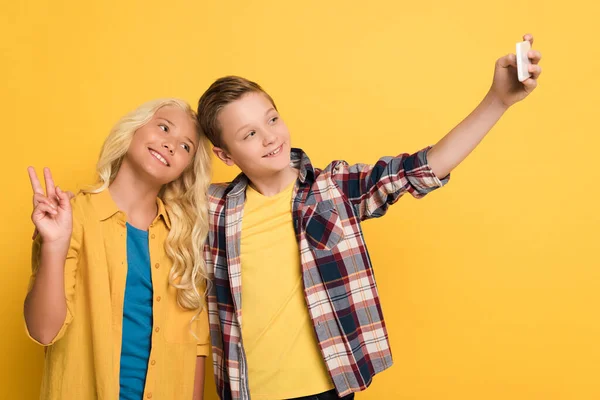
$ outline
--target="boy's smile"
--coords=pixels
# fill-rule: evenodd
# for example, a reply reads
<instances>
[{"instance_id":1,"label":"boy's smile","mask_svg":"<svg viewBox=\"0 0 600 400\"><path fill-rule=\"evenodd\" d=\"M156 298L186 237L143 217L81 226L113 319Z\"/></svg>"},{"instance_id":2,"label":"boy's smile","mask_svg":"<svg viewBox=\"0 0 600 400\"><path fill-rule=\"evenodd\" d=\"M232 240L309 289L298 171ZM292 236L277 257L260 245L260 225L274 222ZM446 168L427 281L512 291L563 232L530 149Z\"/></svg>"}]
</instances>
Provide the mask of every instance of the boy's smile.
<instances>
[{"instance_id":1,"label":"boy's smile","mask_svg":"<svg viewBox=\"0 0 600 400\"><path fill-rule=\"evenodd\" d=\"M274 157L280 154L283 147L283 145L281 145L271 152L262 157L265 158L267 158Z\"/></svg>"},{"instance_id":2,"label":"boy's smile","mask_svg":"<svg viewBox=\"0 0 600 400\"><path fill-rule=\"evenodd\" d=\"M290 135L287 127L269 99L264 94L257 92L250 92L225 106L218 115L218 119L222 132L223 149L216 146L213 150L218 157L228 165L236 165L253 181L269 180L283 172L285 177L290 167Z\"/></svg>"}]
</instances>

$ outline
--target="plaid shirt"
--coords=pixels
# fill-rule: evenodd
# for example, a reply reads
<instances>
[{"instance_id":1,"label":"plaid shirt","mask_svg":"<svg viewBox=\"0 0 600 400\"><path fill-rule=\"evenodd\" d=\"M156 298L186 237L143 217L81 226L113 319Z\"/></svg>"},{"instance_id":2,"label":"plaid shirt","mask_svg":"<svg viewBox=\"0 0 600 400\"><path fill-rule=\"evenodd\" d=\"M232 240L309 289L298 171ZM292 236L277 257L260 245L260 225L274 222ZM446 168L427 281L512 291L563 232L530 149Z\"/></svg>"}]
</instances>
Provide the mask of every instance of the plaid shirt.
<instances>
[{"instance_id":1,"label":"plaid shirt","mask_svg":"<svg viewBox=\"0 0 600 400\"><path fill-rule=\"evenodd\" d=\"M445 184L449 178L439 181L427 163L427 148L412 155L405 154L382 158L374 165L357 164L351 166L343 161L334 161L322 170L313 167L305 153L298 149L292 149L292 165L300 171L293 194L292 207L294 225L301 258L305 297L324 361L339 396L363 390L370 384L374 375L392 365L392 357L371 263L360 226L360 221L381 216L406 192L418 198ZM240 244L247 177L241 173L232 183L212 185L209 192L209 218L211 226L205 252L209 279L208 306L216 386L221 399L250 399L247 371L247 363L241 335L242 315Z\"/></svg>"}]
</instances>

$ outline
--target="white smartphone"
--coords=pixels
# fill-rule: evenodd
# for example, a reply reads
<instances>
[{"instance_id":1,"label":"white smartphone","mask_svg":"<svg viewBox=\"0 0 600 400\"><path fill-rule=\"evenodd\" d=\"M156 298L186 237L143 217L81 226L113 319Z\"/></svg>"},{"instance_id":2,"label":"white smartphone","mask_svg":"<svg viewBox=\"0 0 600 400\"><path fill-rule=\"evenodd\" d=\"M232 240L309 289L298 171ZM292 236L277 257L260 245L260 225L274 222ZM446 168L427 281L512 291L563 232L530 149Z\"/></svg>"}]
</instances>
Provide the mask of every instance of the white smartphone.
<instances>
[{"instance_id":1,"label":"white smartphone","mask_svg":"<svg viewBox=\"0 0 600 400\"><path fill-rule=\"evenodd\" d=\"M524 41L516 43L516 59L517 63L518 81L522 82L531 77L531 73L528 70L528 68L531 63L527 55L528 51L531 49L531 45L529 41Z\"/></svg>"}]
</instances>

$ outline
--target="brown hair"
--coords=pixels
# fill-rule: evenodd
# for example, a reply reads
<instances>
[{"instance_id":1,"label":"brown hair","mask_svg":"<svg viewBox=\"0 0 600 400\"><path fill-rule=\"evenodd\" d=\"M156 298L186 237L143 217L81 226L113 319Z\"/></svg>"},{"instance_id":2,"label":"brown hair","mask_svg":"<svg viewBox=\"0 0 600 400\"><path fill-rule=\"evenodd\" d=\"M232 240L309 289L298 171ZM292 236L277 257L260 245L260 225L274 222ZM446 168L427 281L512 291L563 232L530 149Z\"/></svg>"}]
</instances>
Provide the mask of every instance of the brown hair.
<instances>
[{"instance_id":1,"label":"brown hair","mask_svg":"<svg viewBox=\"0 0 600 400\"><path fill-rule=\"evenodd\" d=\"M218 116L221 110L227 105L239 99L247 93L261 93L265 95L276 110L277 108L273 100L269 94L264 91L260 85L254 82L238 76L226 76L216 80L199 99L197 112L200 128L213 145L221 148L225 148L221 140L221 128L218 122Z\"/></svg>"}]
</instances>

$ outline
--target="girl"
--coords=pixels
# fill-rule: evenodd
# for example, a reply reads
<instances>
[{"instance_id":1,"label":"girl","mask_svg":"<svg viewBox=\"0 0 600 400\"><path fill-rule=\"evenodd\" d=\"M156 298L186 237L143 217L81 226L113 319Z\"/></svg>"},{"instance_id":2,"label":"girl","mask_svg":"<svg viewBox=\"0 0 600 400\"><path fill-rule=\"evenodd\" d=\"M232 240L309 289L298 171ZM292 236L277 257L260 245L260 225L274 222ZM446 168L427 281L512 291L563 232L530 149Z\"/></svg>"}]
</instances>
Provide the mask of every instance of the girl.
<instances>
[{"instance_id":1,"label":"girl","mask_svg":"<svg viewBox=\"0 0 600 400\"><path fill-rule=\"evenodd\" d=\"M208 320L202 302L206 282L202 248L208 229L206 194L210 179L210 161L206 139L200 132L195 114L185 102L175 99L149 101L117 122L104 144L97 166L99 179L96 186L79 194L71 201L66 193L54 185L50 171L44 170L46 188L44 192L33 168L28 168L34 194L32 219L39 234L34 243L32 262L32 275L24 307L27 332L33 340L46 347L45 367L40 399L154 399L202 399L205 358L209 351Z\"/></svg>"}]
</instances>

